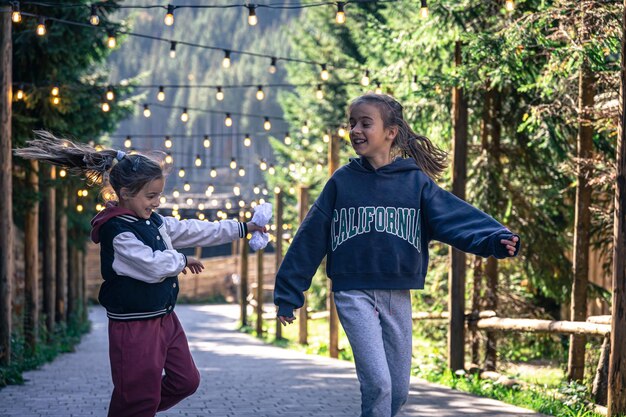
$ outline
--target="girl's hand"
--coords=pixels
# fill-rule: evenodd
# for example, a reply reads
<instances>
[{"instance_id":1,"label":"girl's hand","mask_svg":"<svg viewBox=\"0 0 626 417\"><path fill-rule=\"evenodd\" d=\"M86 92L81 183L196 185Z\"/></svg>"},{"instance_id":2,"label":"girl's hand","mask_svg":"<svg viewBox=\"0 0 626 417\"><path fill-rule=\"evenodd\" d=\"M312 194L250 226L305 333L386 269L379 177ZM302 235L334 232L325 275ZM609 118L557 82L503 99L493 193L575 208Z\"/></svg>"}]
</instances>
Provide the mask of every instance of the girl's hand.
<instances>
[{"instance_id":1,"label":"girl's hand","mask_svg":"<svg viewBox=\"0 0 626 417\"><path fill-rule=\"evenodd\" d=\"M295 317L289 317L281 316L277 316L277 317L284 327L285 326L288 324L290 324L297 318Z\"/></svg>"},{"instance_id":2,"label":"girl's hand","mask_svg":"<svg viewBox=\"0 0 626 417\"><path fill-rule=\"evenodd\" d=\"M506 248L510 256L514 256L515 254L516 247L519 240L518 236L514 236L509 239L501 239L501 243L506 246Z\"/></svg>"},{"instance_id":3,"label":"girl's hand","mask_svg":"<svg viewBox=\"0 0 626 417\"><path fill-rule=\"evenodd\" d=\"M267 227L264 226L262 227L252 222L248 222L247 225L247 229L249 233L253 233L257 231L264 233L267 233Z\"/></svg>"},{"instance_id":4,"label":"girl's hand","mask_svg":"<svg viewBox=\"0 0 626 417\"><path fill-rule=\"evenodd\" d=\"M196 274L200 272L204 269L203 265L199 260L192 257L187 257L187 264L185 268L184 268L182 272L187 275L187 267L192 273Z\"/></svg>"}]
</instances>

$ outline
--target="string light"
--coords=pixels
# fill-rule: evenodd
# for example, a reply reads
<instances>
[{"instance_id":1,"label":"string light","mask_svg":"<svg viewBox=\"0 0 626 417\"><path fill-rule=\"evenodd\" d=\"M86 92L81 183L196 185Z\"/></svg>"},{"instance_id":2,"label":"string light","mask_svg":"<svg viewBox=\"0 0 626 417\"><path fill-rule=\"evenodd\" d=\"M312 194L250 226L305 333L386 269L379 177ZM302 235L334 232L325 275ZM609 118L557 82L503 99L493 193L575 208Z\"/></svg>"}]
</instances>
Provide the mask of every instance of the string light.
<instances>
[{"instance_id":1,"label":"string light","mask_svg":"<svg viewBox=\"0 0 626 417\"><path fill-rule=\"evenodd\" d=\"M233 193L235 196L239 196L241 194L241 190L239 185L235 185L233 188Z\"/></svg>"},{"instance_id":2,"label":"string light","mask_svg":"<svg viewBox=\"0 0 626 417\"><path fill-rule=\"evenodd\" d=\"M187 108L184 108L182 113L180 117L180 118L183 123L186 123L189 119L189 115L187 111Z\"/></svg>"},{"instance_id":3,"label":"string light","mask_svg":"<svg viewBox=\"0 0 626 417\"><path fill-rule=\"evenodd\" d=\"M370 82L369 75L369 70L365 70L364 74L361 80L361 84L364 86L368 86Z\"/></svg>"},{"instance_id":4,"label":"string light","mask_svg":"<svg viewBox=\"0 0 626 417\"><path fill-rule=\"evenodd\" d=\"M205 193L208 197L209 196L213 193L215 189L213 185L212 184L208 184L207 189Z\"/></svg>"},{"instance_id":5,"label":"string light","mask_svg":"<svg viewBox=\"0 0 626 417\"><path fill-rule=\"evenodd\" d=\"M514 1L515 0L506 0L505 3L505 9L509 12L515 11L514 10L515 6Z\"/></svg>"},{"instance_id":6,"label":"string light","mask_svg":"<svg viewBox=\"0 0 626 417\"><path fill-rule=\"evenodd\" d=\"M36 30L37 35L42 36L44 36L46 33L45 19L43 17L39 17L38 24Z\"/></svg>"},{"instance_id":7,"label":"string light","mask_svg":"<svg viewBox=\"0 0 626 417\"><path fill-rule=\"evenodd\" d=\"M174 189L172 193L172 194L174 198L178 198L180 195L179 191L176 189Z\"/></svg>"},{"instance_id":8,"label":"string light","mask_svg":"<svg viewBox=\"0 0 626 417\"><path fill-rule=\"evenodd\" d=\"M99 17L97 13L97 6L94 4L92 4L90 8L91 10L91 14L89 18L89 21L91 25L95 26L99 25L100 21Z\"/></svg>"},{"instance_id":9,"label":"string light","mask_svg":"<svg viewBox=\"0 0 626 417\"><path fill-rule=\"evenodd\" d=\"M215 167L212 167L210 172L210 176L211 178L215 178L217 175L217 171Z\"/></svg>"},{"instance_id":10,"label":"string light","mask_svg":"<svg viewBox=\"0 0 626 417\"><path fill-rule=\"evenodd\" d=\"M249 134L246 134L243 143L245 147L250 147L252 142L251 138Z\"/></svg>"},{"instance_id":11,"label":"string light","mask_svg":"<svg viewBox=\"0 0 626 417\"><path fill-rule=\"evenodd\" d=\"M277 58L272 56L270 65L268 68L268 72L271 74L275 74L277 71L277 66L276 68L277 62Z\"/></svg>"},{"instance_id":12,"label":"string light","mask_svg":"<svg viewBox=\"0 0 626 417\"><path fill-rule=\"evenodd\" d=\"M416 75L414 75L412 80L411 87L415 92L418 88L418 76Z\"/></svg>"},{"instance_id":13,"label":"string light","mask_svg":"<svg viewBox=\"0 0 626 417\"><path fill-rule=\"evenodd\" d=\"M108 30L107 32L108 36L107 41L107 46L111 49L115 48L116 46L116 40L114 32L112 30Z\"/></svg>"},{"instance_id":14,"label":"string light","mask_svg":"<svg viewBox=\"0 0 626 417\"><path fill-rule=\"evenodd\" d=\"M60 97L56 96L52 98L52 104L56 105L60 104Z\"/></svg>"},{"instance_id":15,"label":"string light","mask_svg":"<svg viewBox=\"0 0 626 417\"><path fill-rule=\"evenodd\" d=\"M267 170L268 166L267 167L267 162L263 159L262 159L259 165L259 168L263 171Z\"/></svg>"},{"instance_id":16,"label":"string light","mask_svg":"<svg viewBox=\"0 0 626 417\"><path fill-rule=\"evenodd\" d=\"M82 204L77 204L76 208L77 212L81 212L85 209L84 208Z\"/></svg>"},{"instance_id":17,"label":"string light","mask_svg":"<svg viewBox=\"0 0 626 417\"><path fill-rule=\"evenodd\" d=\"M127 136L124 142L124 146L127 148L131 148L132 144L132 141L131 136Z\"/></svg>"},{"instance_id":18,"label":"string light","mask_svg":"<svg viewBox=\"0 0 626 417\"><path fill-rule=\"evenodd\" d=\"M174 16L173 14L174 10L174 6L168 3L167 8L167 12L164 18L164 24L168 26L172 26L174 22Z\"/></svg>"},{"instance_id":19,"label":"string light","mask_svg":"<svg viewBox=\"0 0 626 417\"><path fill-rule=\"evenodd\" d=\"M271 175L274 175L276 171L275 168L273 164L270 164L268 169L268 173Z\"/></svg>"},{"instance_id":20,"label":"string light","mask_svg":"<svg viewBox=\"0 0 626 417\"><path fill-rule=\"evenodd\" d=\"M231 60L230 56L231 52L228 50L224 50L224 57L222 63L222 67L225 68L230 68L231 64Z\"/></svg>"},{"instance_id":21,"label":"string light","mask_svg":"<svg viewBox=\"0 0 626 417\"><path fill-rule=\"evenodd\" d=\"M11 18L14 23L20 23L22 20L22 15L21 15L19 2L16 1L11 5L12 9L12 13Z\"/></svg>"},{"instance_id":22,"label":"string light","mask_svg":"<svg viewBox=\"0 0 626 417\"><path fill-rule=\"evenodd\" d=\"M239 200L238 204L241 208L245 207L245 201L243 200ZM246 216L249 218L248 214L250 213L246 213Z\"/></svg>"},{"instance_id":23,"label":"string light","mask_svg":"<svg viewBox=\"0 0 626 417\"><path fill-rule=\"evenodd\" d=\"M256 99L260 101L264 99L265 95L265 94L261 85L259 85L256 94Z\"/></svg>"},{"instance_id":24,"label":"string light","mask_svg":"<svg viewBox=\"0 0 626 417\"><path fill-rule=\"evenodd\" d=\"M205 148L209 148L211 144L210 139L208 135L205 135L204 138L203 145Z\"/></svg>"},{"instance_id":25,"label":"string light","mask_svg":"<svg viewBox=\"0 0 626 417\"><path fill-rule=\"evenodd\" d=\"M253 189L254 194L259 194L260 192L260 187L257 185L255 185Z\"/></svg>"},{"instance_id":26,"label":"string light","mask_svg":"<svg viewBox=\"0 0 626 417\"><path fill-rule=\"evenodd\" d=\"M232 170L233 168L233 170L237 168L237 163L235 158L233 158L235 157L231 158L231 161L229 165Z\"/></svg>"},{"instance_id":27,"label":"string light","mask_svg":"<svg viewBox=\"0 0 626 417\"><path fill-rule=\"evenodd\" d=\"M218 85L216 94L216 98L218 101L222 101L224 98L224 93L221 86L219 86Z\"/></svg>"},{"instance_id":28,"label":"string light","mask_svg":"<svg viewBox=\"0 0 626 417\"><path fill-rule=\"evenodd\" d=\"M170 45L170 49L169 54L170 58L173 59L176 57L176 47L177 43L176 41L172 41Z\"/></svg>"},{"instance_id":29,"label":"string light","mask_svg":"<svg viewBox=\"0 0 626 417\"><path fill-rule=\"evenodd\" d=\"M284 143L287 145L290 145L292 142L292 140L288 131L285 135L284 139Z\"/></svg>"},{"instance_id":30,"label":"string light","mask_svg":"<svg viewBox=\"0 0 626 417\"><path fill-rule=\"evenodd\" d=\"M238 175L242 177L245 176L246 172L244 167L240 167L238 171Z\"/></svg>"},{"instance_id":31,"label":"string light","mask_svg":"<svg viewBox=\"0 0 626 417\"><path fill-rule=\"evenodd\" d=\"M161 196L159 200L160 202L160 204L165 204L167 200L168 199L164 196Z\"/></svg>"},{"instance_id":32,"label":"string light","mask_svg":"<svg viewBox=\"0 0 626 417\"><path fill-rule=\"evenodd\" d=\"M66 177L67 175L67 171L65 169L61 169L59 172L59 176L62 178Z\"/></svg>"},{"instance_id":33,"label":"string light","mask_svg":"<svg viewBox=\"0 0 626 417\"><path fill-rule=\"evenodd\" d=\"M230 113L226 113L226 116L224 122L226 127L231 127L233 125L233 121L231 117Z\"/></svg>"},{"instance_id":34,"label":"string light","mask_svg":"<svg viewBox=\"0 0 626 417\"><path fill-rule=\"evenodd\" d=\"M157 95L157 100L160 101L164 101L165 99L164 87L163 86L159 86L159 89Z\"/></svg>"},{"instance_id":35,"label":"string light","mask_svg":"<svg viewBox=\"0 0 626 417\"><path fill-rule=\"evenodd\" d=\"M337 2L337 6L336 21L339 24L344 24L346 20L346 18L344 8L345 3L343 2Z\"/></svg>"},{"instance_id":36,"label":"string light","mask_svg":"<svg viewBox=\"0 0 626 417\"><path fill-rule=\"evenodd\" d=\"M110 107L109 103L105 101L105 102L102 103L101 106L102 111L106 113L107 112L109 112L110 108Z\"/></svg>"},{"instance_id":37,"label":"string light","mask_svg":"<svg viewBox=\"0 0 626 417\"><path fill-rule=\"evenodd\" d=\"M324 134L323 137L323 142L325 143L329 143L330 139L330 136L328 134Z\"/></svg>"},{"instance_id":38,"label":"string light","mask_svg":"<svg viewBox=\"0 0 626 417\"><path fill-rule=\"evenodd\" d=\"M144 117L149 118L151 115L151 111L148 104L144 104L144 106L143 113Z\"/></svg>"},{"instance_id":39,"label":"string light","mask_svg":"<svg viewBox=\"0 0 626 417\"><path fill-rule=\"evenodd\" d=\"M199 154L197 154L194 163L196 167L200 167L202 164L202 159L201 159Z\"/></svg>"},{"instance_id":40,"label":"string light","mask_svg":"<svg viewBox=\"0 0 626 417\"><path fill-rule=\"evenodd\" d=\"M269 131L271 128L271 123L269 117L265 117L263 126L266 131Z\"/></svg>"},{"instance_id":41,"label":"string light","mask_svg":"<svg viewBox=\"0 0 626 417\"><path fill-rule=\"evenodd\" d=\"M248 19L248 23L250 26L254 26L258 23L258 19L256 13L256 6L254 5L249 5L245 7L247 7L249 11Z\"/></svg>"},{"instance_id":42,"label":"string light","mask_svg":"<svg viewBox=\"0 0 626 417\"><path fill-rule=\"evenodd\" d=\"M107 89L105 96L108 101L110 101L114 100L115 96L113 89L109 86Z\"/></svg>"},{"instance_id":43,"label":"string light","mask_svg":"<svg viewBox=\"0 0 626 417\"><path fill-rule=\"evenodd\" d=\"M169 136L166 136L164 143L164 146L168 149L170 149L172 146L172 142Z\"/></svg>"},{"instance_id":44,"label":"string light","mask_svg":"<svg viewBox=\"0 0 626 417\"><path fill-rule=\"evenodd\" d=\"M381 84L380 82L376 82L376 86L375 93L378 94L382 94L382 89Z\"/></svg>"},{"instance_id":45,"label":"string light","mask_svg":"<svg viewBox=\"0 0 626 417\"><path fill-rule=\"evenodd\" d=\"M180 168L179 172L178 174L180 178L183 178L185 176L185 172L184 168Z\"/></svg>"},{"instance_id":46,"label":"string light","mask_svg":"<svg viewBox=\"0 0 626 417\"><path fill-rule=\"evenodd\" d=\"M310 130L308 125L308 121L304 121L303 125L301 129L301 130L303 134L308 134Z\"/></svg>"},{"instance_id":47,"label":"string light","mask_svg":"<svg viewBox=\"0 0 626 417\"><path fill-rule=\"evenodd\" d=\"M59 85L54 85L51 90L51 95L54 96L59 96L60 90L58 86Z\"/></svg>"},{"instance_id":48,"label":"string light","mask_svg":"<svg viewBox=\"0 0 626 417\"><path fill-rule=\"evenodd\" d=\"M188 192L189 190L190 192L191 187L189 183L189 182L186 181L183 186L184 191Z\"/></svg>"},{"instance_id":49,"label":"string light","mask_svg":"<svg viewBox=\"0 0 626 417\"><path fill-rule=\"evenodd\" d=\"M317 87L316 94L316 98L320 100L322 100L324 98L324 94L323 93L321 84L318 84Z\"/></svg>"},{"instance_id":50,"label":"string light","mask_svg":"<svg viewBox=\"0 0 626 417\"><path fill-rule=\"evenodd\" d=\"M16 99L18 100L22 100L24 97L23 85L20 85L16 93Z\"/></svg>"},{"instance_id":51,"label":"string light","mask_svg":"<svg viewBox=\"0 0 626 417\"><path fill-rule=\"evenodd\" d=\"M338 136L343 137L346 135L346 129L343 127L339 127L338 132L337 131L338 135Z\"/></svg>"},{"instance_id":52,"label":"string light","mask_svg":"<svg viewBox=\"0 0 626 417\"><path fill-rule=\"evenodd\" d=\"M326 81L328 80L330 76L328 71L327 69L327 65L325 64L321 64L321 69L320 76L322 80Z\"/></svg>"},{"instance_id":53,"label":"string light","mask_svg":"<svg viewBox=\"0 0 626 417\"><path fill-rule=\"evenodd\" d=\"M166 154L165 161L168 164L172 164L173 162L173 158L171 154L171 153L167 152L169 153Z\"/></svg>"},{"instance_id":54,"label":"string light","mask_svg":"<svg viewBox=\"0 0 626 417\"><path fill-rule=\"evenodd\" d=\"M276 194L280 194L281 190L282 189L278 186L277 185L274 189L274 193ZM276 225L271 225L274 226Z\"/></svg>"},{"instance_id":55,"label":"string light","mask_svg":"<svg viewBox=\"0 0 626 417\"><path fill-rule=\"evenodd\" d=\"M428 17L429 12L428 9L427 0L421 0L420 17L424 19Z\"/></svg>"}]
</instances>

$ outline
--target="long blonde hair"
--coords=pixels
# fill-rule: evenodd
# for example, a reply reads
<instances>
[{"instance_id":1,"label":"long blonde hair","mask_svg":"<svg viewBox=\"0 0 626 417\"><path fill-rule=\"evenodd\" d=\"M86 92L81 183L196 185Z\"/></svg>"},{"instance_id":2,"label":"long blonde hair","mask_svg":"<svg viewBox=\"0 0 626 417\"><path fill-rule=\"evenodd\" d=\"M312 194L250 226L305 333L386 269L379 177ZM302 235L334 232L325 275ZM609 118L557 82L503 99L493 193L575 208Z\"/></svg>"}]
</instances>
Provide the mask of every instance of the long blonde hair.
<instances>
[{"instance_id":1,"label":"long blonde hair","mask_svg":"<svg viewBox=\"0 0 626 417\"><path fill-rule=\"evenodd\" d=\"M447 166L447 160L448 156L446 152L435 145L426 137L415 133L403 117L403 108L401 104L391 96L384 94L367 93L355 99L350 103L349 112L356 106L362 104L373 104L379 109L385 128L396 126L398 131L391 148L392 154L399 154L405 157L410 157L414 159L419 168L429 176L434 179L438 178Z\"/></svg>"}]
</instances>

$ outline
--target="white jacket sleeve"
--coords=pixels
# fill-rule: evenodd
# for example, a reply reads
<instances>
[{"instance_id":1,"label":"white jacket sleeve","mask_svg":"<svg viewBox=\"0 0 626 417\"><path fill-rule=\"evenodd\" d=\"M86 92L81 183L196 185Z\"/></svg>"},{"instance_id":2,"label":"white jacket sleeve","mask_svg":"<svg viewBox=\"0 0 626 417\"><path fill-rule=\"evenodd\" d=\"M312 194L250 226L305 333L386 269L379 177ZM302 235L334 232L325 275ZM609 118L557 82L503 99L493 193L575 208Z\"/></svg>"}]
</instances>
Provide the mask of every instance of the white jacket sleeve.
<instances>
[{"instance_id":1,"label":"white jacket sleeve","mask_svg":"<svg viewBox=\"0 0 626 417\"><path fill-rule=\"evenodd\" d=\"M186 256L174 250L169 249L164 251L154 250L140 241L132 232L124 232L119 234L113 239L114 259L112 267L117 274L129 277L149 283L157 283L163 281L166 277L177 276L186 266Z\"/></svg>"},{"instance_id":2,"label":"white jacket sleeve","mask_svg":"<svg viewBox=\"0 0 626 417\"><path fill-rule=\"evenodd\" d=\"M171 244L173 248L181 248L211 246L227 243L245 236L245 228L244 224L234 220L225 220L217 222L209 222L190 219L180 221L173 217L163 217L163 225L167 234L171 240Z\"/></svg>"}]
</instances>

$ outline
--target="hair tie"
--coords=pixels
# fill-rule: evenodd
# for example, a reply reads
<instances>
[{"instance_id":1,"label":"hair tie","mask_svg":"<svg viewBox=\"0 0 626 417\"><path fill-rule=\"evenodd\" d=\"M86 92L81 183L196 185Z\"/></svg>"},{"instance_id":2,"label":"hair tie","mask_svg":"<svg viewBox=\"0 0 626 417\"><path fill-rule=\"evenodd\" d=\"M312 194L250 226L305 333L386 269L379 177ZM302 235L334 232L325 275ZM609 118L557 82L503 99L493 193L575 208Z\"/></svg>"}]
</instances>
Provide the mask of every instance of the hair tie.
<instances>
[{"instance_id":1,"label":"hair tie","mask_svg":"<svg viewBox=\"0 0 626 417\"><path fill-rule=\"evenodd\" d=\"M125 152L121 150L117 150L116 160L120 161L124 158L126 154Z\"/></svg>"}]
</instances>

